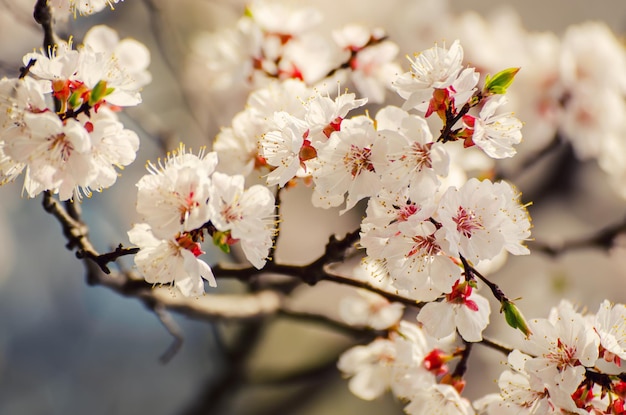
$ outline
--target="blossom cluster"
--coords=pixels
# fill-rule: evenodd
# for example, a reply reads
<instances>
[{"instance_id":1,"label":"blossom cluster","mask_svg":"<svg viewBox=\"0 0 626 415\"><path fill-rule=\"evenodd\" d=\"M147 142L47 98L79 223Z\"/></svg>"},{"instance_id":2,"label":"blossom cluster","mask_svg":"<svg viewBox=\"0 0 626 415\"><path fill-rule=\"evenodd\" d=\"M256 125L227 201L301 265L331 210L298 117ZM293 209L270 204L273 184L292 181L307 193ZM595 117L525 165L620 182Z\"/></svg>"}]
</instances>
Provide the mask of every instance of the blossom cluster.
<instances>
[{"instance_id":1,"label":"blossom cluster","mask_svg":"<svg viewBox=\"0 0 626 415\"><path fill-rule=\"evenodd\" d=\"M250 3L234 28L230 28L214 33L203 33L197 36L192 46L193 51L189 66L190 76L195 80L193 88L198 88L198 79L204 80L208 89L228 89L242 85L249 85L257 89L272 80L298 79L310 86L332 80L344 83L349 79L353 81L361 95L368 97L371 102L384 102L385 90L390 87L389 81L399 70L399 65L394 62L399 50L398 46L390 40L382 29L369 29L362 25L350 24L332 32L332 39L328 39L320 28L323 17L318 9L265 0L258 0Z\"/></svg>"},{"instance_id":2,"label":"blossom cluster","mask_svg":"<svg viewBox=\"0 0 626 415\"><path fill-rule=\"evenodd\" d=\"M217 156L216 152L194 154L187 152L182 143L177 150L169 154L166 159L155 164L148 163L149 172L138 181L137 210L143 217L144 222L136 224L128 233L130 241L141 249L134 258L138 269L147 282L154 284L173 284L184 296L197 296L204 293L204 279L214 288L216 282L209 265L199 258L203 253L201 245L207 235L223 250L228 252L231 245L240 244L247 259L260 270L265 265L275 231L274 208L274 196L267 187L259 185L244 189L244 179L242 175L231 176L215 171Z\"/></svg>"},{"instance_id":3,"label":"blossom cluster","mask_svg":"<svg viewBox=\"0 0 626 415\"><path fill-rule=\"evenodd\" d=\"M625 412L625 382L621 366L626 353L626 306L603 301L595 315L584 315L576 311L570 302L563 300L558 307L553 308L548 319L535 319L530 321L531 334L524 339L519 349L513 350L508 357L508 369L502 372L498 382L501 392L480 398L472 404L460 395L465 385L462 374L456 369L461 365L462 349L454 347L453 336L435 338L430 335L426 324L420 326L402 319L402 305L367 295L360 301L350 300L349 305L342 307L342 317L351 324L365 326L377 330L386 330L387 334L364 346L356 346L346 351L340 358L338 366L345 376L350 378L349 387L354 394L365 400L375 399L387 390L391 390L398 398L409 402L405 409L408 414L444 413L449 414L519 415L544 414L621 414ZM456 359L457 363L454 371L449 368Z\"/></svg>"},{"instance_id":4,"label":"blossom cluster","mask_svg":"<svg viewBox=\"0 0 626 415\"><path fill-rule=\"evenodd\" d=\"M276 194L298 184L311 187L311 205L323 209L340 208L340 215L353 210L362 214L357 247L364 258L351 276L372 290L342 301L339 312L347 324L376 332L375 340L345 351L337 366L349 380L348 387L356 396L370 401L388 390L404 402L407 414L625 414L626 380L620 366L626 355L626 305L603 302L595 315L581 313L565 300L544 319L526 320L499 288L480 273L482 269L511 255L529 255L530 217L517 189L494 174L495 161L515 156L522 140L522 122L510 111L508 89L518 74L517 66L486 75L483 65L470 66L460 41L434 46L407 58L411 69L405 72L395 60L399 48L383 30L348 24L326 37L319 31L322 16L317 10L262 0L251 2L234 28L198 37L193 46L195 62L189 67L214 90L243 85L251 90L245 106L216 137L212 151L188 152L183 144L156 163L147 162L147 173L137 183L137 211L142 219L127 234L138 250L133 260L142 278L152 285L172 285L186 297L199 296L218 283L211 267L202 259L205 238L227 254L237 244L254 269L265 269L278 234ZM45 191L72 202L115 184L119 170L133 162L140 143L136 134L123 126L116 114L123 107L141 103L140 89L150 81L148 50L136 40L122 40L109 28L97 25L88 32L81 46L74 49L71 40L25 56L20 77L0 80L0 177L2 184L25 173L24 190L31 198ZM580 158L598 158L602 167L618 178L623 176L621 131L626 79L619 69L626 66L626 56L616 69L593 63L611 55L622 56L621 46L607 41L607 49L578 49L578 37L591 35L599 39L609 36L595 25L567 32L560 52L557 82L551 70L536 104L550 121L546 131L564 133ZM498 381L501 392L472 402L462 396L467 360L475 342L481 342L491 314L490 302L480 293L487 285L511 326L522 331L526 338L508 355L508 367ZM90 15L120 0L76 1L49 0L48 5L57 12ZM402 299L403 303L393 302L371 291ZM397 105L384 105L391 90ZM358 93L340 89L351 82ZM606 139L593 140L599 130ZM404 312L410 303L414 316ZM245 185L260 179L266 184Z\"/></svg>"},{"instance_id":5,"label":"blossom cluster","mask_svg":"<svg viewBox=\"0 0 626 415\"><path fill-rule=\"evenodd\" d=\"M596 314L583 315L575 310L571 303L564 300L557 307L553 308L548 318L531 320L529 325L533 333L523 342L522 351L515 349L508 357L508 369L501 374L498 383L502 393L487 396L476 402L477 408L486 415L504 414L555 414L559 413L578 414L622 414L626 412L625 403L626 380L623 375L622 361L626 356L626 306L622 304L612 304L606 299L600 306Z\"/></svg>"},{"instance_id":6,"label":"blossom cluster","mask_svg":"<svg viewBox=\"0 0 626 415\"><path fill-rule=\"evenodd\" d=\"M405 413L413 415L424 415L437 413L470 415L474 413L471 403L460 395L464 385L462 378L450 370L449 363L460 357L462 351L456 348L450 338L440 341L434 339L426 334L418 325L406 321L402 321L389 329L388 337L380 337L367 345L354 347L343 353L338 362L338 367L346 377L350 377L349 388L357 396L366 400L372 400L380 396L387 390L392 390L396 397L409 402L405 407Z\"/></svg>"},{"instance_id":7,"label":"blossom cluster","mask_svg":"<svg viewBox=\"0 0 626 415\"><path fill-rule=\"evenodd\" d=\"M0 106L0 182L12 181L25 170L24 190L31 198L44 191L58 193L60 200L77 199L113 185L118 177L117 167L121 168L133 162L139 145L138 135L123 126L116 114L122 107L136 105L141 102L140 89L150 81L150 75L146 69L150 60L149 52L143 44L131 39L120 40L116 32L106 26L95 26L86 34L82 46L74 50L72 42L60 42L47 50L26 54L23 59L24 67L22 77L0 80L1 101Z\"/></svg>"},{"instance_id":8,"label":"blossom cluster","mask_svg":"<svg viewBox=\"0 0 626 415\"><path fill-rule=\"evenodd\" d=\"M462 265L492 260L505 252L520 256L529 252L523 244L530 235L530 219L517 191L506 182L450 177L450 170L459 171L462 157L446 148L461 144L467 152L479 148L494 159L515 155L515 146L521 139L521 122L509 113L495 113L506 101L504 93L518 70L503 71L486 82L483 88L477 89L479 74L471 67L462 67L463 51L458 40L448 48L436 46L416 56L410 71L399 75L392 85L406 101L404 107L384 106L373 119L368 115L347 116L349 112L366 104L366 99L357 99L355 94L340 91L334 99L293 79L273 83L252 93L244 111L235 116L233 124L218 135L214 147L227 171L263 172L268 185L282 187L301 179L313 187L312 204L323 209L346 204L341 214L353 208L360 200L368 199L366 214L361 225L360 246L365 248L368 260L380 263L392 289L418 301L432 301L445 296L446 301L428 304L422 311L423 319L438 337L446 337L458 328L466 341L479 341L490 311L487 300L475 292L476 283ZM437 114L443 124L439 137L434 136L426 119ZM480 104L482 108L477 114L469 110Z\"/></svg>"},{"instance_id":9,"label":"blossom cluster","mask_svg":"<svg viewBox=\"0 0 626 415\"><path fill-rule=\"evenodd\" d=\"M415 1L407 8L406 13L418 27L413 30L398 31L391 40L383 30L350 24L332 31L332 42L320 28L324 18L318 10L311 8L301 9L288 2L253 1L235 27L212 33L202 33L197 36L189 59L188 74L195 91L203 85L202 94L212 90L227 89L230 94L243 85L258 88L273 79L301 78L307 85L322 88L336 80L344 84L349 80L356 86L360 95L368 98L370 103L381 103L389 97L386 92L395 76L400 72L396 59L401 45L414 47L432 39L467 39L465 60L486 71L494 71L513 65L525 68L516 79L517 89L510 94L510 106L525 122L526 140L519 149L525 155L502 169L511 169L532 158L553 142L570 144L580 160L596 159L619 195L625 196L624 180L626 161L624 147L626 126L623 119L626 78L626 50L618 37L602 22L591 22L569 26L561 38L550 32L533 32L525 29L515 12L503 10L486 19L473 12L453 14L446 2ZM280 66L291 69L266 71L260 68ZM264 49L276 52L264 55ZM429 36L416 36L417 31Z\"/></svg>"},{"instance_id":10,"label":"blossom cluster","mask_svg":"<svg viewBox=\"0 0 626 415\"><path fill-rule=\"evenodd\" d=\"M473 40L465 44L467 60L486 70L493 70L513 64L523 68L516 80L516 88L509 94L513 109L525 123L525 137L522 157L502 168L513 169L551 146L567 144L573 148L576 157L581 160L596 160L619 196L626 196L624 176L626 169L625 149L626 141L626 123L624 119L626 88L626 49L621 39L604 22L592 21L570 25L561 36L549 31L535 32L526 29L517 15L511 10L493 14L488 20L471 11L452 17L436 16L433 21L447 21L437 29L440 36Z\"/></svg>"}]
</instances>

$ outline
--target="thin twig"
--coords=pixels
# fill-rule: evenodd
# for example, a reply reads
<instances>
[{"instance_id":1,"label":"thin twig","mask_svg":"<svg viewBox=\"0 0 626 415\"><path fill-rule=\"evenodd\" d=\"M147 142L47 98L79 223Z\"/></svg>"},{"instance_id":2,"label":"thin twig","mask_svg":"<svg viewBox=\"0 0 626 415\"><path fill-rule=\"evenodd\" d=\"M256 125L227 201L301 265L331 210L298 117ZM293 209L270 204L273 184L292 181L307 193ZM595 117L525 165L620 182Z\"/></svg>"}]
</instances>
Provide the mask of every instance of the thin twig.
<instances>
[{"instance_id":1,"label":"thin twig","mask_svg":"<svg viewBox=\"0 0 626 415\"><path fill-rule=\"evenodd\" d=\"M497 341L484 336L483 335L483 339L478 343L480 344L502 353L508 356L514 349L511 347L503 344Z\"/></svg>"},{"instance_id":2,"label":"thin twig","mask_svg":"<svg viewBox=\"0 0 626 415\"><path fill-rule=\"evenodd\" d=\"M498 285L492 282L485 277L474 267L460 254L460 258L464 267L466 278L469 280L473 279L474 276L477 277L490 288L491 291L496 300L501 303L505 301L509 301L508 297L505 294L499 287Z\"/></svg>"},{"instance_id":3,"label":"thin twig","mask_svg":"<svg viewBox=\"0 0 626 415\"><path fill-rule=\"evenodd\" d=\"M280 230L281 214L280 210L281 202L281 190L284 188L278 187L275 194L275 216L276 220L279 225L276 227L276 231L272 237L272 244L268 253L268 262L275 262L275 256L279 235L280 237Z\"/></svg>"},{"instance_id":4,"label":"thin twig","mask_svg":"<svg viewBox=\"0 0 626 415\"><path fill-rule=\"evenodd\" d=\"M468 362L474 343L470 342L464 341L465 346L461 354L461 358L457 364L453 373L451 374L454 379L455 377L462 378L466 372L468 368Z\"/></svg>"},{"instance_id":5,"label":"thin twig","mask_svg":"<svg viewBox=\"0 0 626 415\"><path fill-rule=\"evenodd\" d=\"M168 363L178 352L182 347L184 340L182 332L180 328L172 316L163 305L164 304L156 303L152 309L157 316L159 320L169 333L172 335L173 339L172 343L168 348L161 356L159 360L164 364Z\"/></svg>"}]
</instances>

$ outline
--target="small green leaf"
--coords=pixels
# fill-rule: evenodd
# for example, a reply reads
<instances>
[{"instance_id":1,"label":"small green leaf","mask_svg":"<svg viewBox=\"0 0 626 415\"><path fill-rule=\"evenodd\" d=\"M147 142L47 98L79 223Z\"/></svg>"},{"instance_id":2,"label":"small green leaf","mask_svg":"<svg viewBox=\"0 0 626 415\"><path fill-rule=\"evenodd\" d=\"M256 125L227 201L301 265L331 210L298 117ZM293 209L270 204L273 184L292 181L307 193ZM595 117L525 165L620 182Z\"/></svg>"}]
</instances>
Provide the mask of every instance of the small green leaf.
<instances>
[{"instance_id":1,"label":"small green leaf","mask_svg":"<svg viewBox=\"0 0 626 415\"><path fill-rule=\"evenodd\" d=\"M484 90L484 95L505 94L509 86L511 85L516 74L519 72L520 68L509 68L499 72L492 77L489 75L486 76Z\"/></svg>"}]
</instances>

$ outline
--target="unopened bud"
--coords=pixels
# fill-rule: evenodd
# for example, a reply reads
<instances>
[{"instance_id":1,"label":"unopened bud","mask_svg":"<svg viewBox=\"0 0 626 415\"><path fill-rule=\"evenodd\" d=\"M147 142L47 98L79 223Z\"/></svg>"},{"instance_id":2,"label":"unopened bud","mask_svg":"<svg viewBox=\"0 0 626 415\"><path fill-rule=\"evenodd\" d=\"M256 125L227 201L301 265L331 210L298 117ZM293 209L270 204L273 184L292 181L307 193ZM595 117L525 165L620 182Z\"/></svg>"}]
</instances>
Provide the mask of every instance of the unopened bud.
<instances>
[{"instance_id":1,"label":"unopened bud","mask_svg":"<svg viewBox=\"0 0 626 415\"><path fill-rule=\"evenodd\" d=\"M501 302L501 312L504 312L506 321L509 325L515 329L519 329L527 337L531 335L532 333L525 319L522 314L516 306L510 301L506 300Z\"/></svg>"},{"instance_id":2,"label":"unopened bud","mask_svg":"<svg viewBox=\"0 0 626 415\"><path fill-rule=\"evenodd\" d=\"M107 95L114 91L112 88L107 88L107 82L101 79L94 87L91 91L88 102L89 106L93 107L103 99Z\"/></svg>"},{"instance_id":3,"label":"unopened bud","mask_svg":"<svg viewBox=\"0 0 626 415\"><path fill-rule=\"evenodd\" d=\"M482 93L486 96L498 94L504 94L507 92L507 88L511 85L516 74L519 72L520 68L509 68L495 74L492 78L490 75L486 76L484 88Z\"/></svg>"}]
</instances>

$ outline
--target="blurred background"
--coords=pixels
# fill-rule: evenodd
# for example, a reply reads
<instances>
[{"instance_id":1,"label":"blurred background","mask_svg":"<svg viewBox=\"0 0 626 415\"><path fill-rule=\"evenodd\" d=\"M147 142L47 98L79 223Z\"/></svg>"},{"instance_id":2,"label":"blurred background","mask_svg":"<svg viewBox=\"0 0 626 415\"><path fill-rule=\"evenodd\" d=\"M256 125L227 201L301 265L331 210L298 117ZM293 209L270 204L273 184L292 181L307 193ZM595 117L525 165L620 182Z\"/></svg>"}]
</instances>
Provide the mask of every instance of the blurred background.
<instances>
[{"instance_id":1,"label":"blurred background","mask_svg":"<svg viewBox=\"0 0 626 415\"><path fill-rule=\"evenodd\" d=\"M85 283L83 266L66 247L59 224L43 211L40 200L21 197L21 179L0 189L0 414L120 414L312 415L402 413L402 405L388 396L371 403L353 397L335 367L336 356L356 340L322 325L278 318L264 323L210 324L175 315L185 337L183 349L166 365L158 361L172 340L157 318L137 301ZM56 23L61 37L72 35L78 44L90 26L104 23L118 30L120 37L133 37L146 44L151 52L153 82L142 91L144 104L124 112L123 122L142 137L137 161L126 169L116 186L83 201L84 216L97 249L104 252L121 242L128 244L126 232L134 221L135 183L144 173L144 162L161 157L181 140L194 149L207 144L243 106L246 96L229 90L213 94L193 90L193 80L188 77L190 47L198 33L232 26L242 13L245 2L222 0L128 0L100 13ZM626 33L626 3L622 0L591 2L585 0L467 1L359 0L297 2L317 7L324 13L328 30L350 22L383 27L400 46L400 57L427 48L439 40L467 36L468 42L479 39L485 25L505 15L527 32L552 32L560 38L569 26L591 20L605 22L622 42ZM566 149L541 159L537 164L509 177L532 201L533 235L538 241L559 242L584 236L625 219L626 203L610 186L604 172L595 160L580 161ZM626 251L618 246L608 252L595 249L575 250L555 259L539 253L528 257L512 258L493 277L512 298L517 298L527 317L543 317L563 296L594 312L603 298L626 302ZM307 209L308 190L298 188L285 194L285 213L278 253L282 260L304 264L320 255L329 234L355 230L359 217L337 219L337 212ZM17 76L23 55L41 46L43 34L32 18L33 1L0 0L0 72L7 77ZM501 356L477 347L470 363L470 379L466 393L471 399L495 390ZM296 297L304 304L313 304L332 314L337 309L335 287L323 284L315 290L306 290ZM506 341L512 335L494 310L489 334ZM448 21L449 35L435 29L441 16L463 19L463 31ZM252 350L228 348L228 342L244 344L259 344ZM220 290L238 289L235 283L223 282ZM243 364L252 378L241 384ZM509 59L515 67L516 50L512 44ZM551 182L543 179L550 171Z\"/></svg>"}]
</instances>

